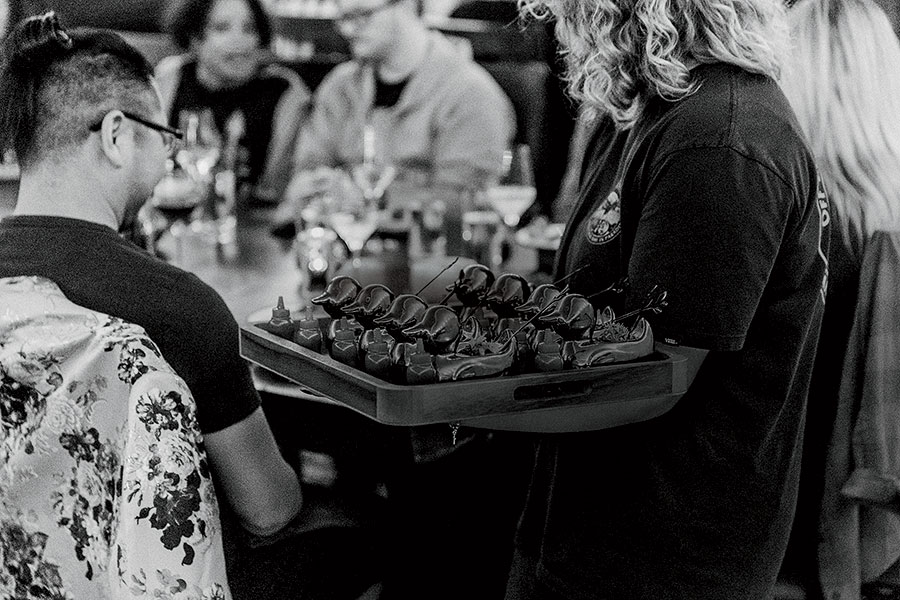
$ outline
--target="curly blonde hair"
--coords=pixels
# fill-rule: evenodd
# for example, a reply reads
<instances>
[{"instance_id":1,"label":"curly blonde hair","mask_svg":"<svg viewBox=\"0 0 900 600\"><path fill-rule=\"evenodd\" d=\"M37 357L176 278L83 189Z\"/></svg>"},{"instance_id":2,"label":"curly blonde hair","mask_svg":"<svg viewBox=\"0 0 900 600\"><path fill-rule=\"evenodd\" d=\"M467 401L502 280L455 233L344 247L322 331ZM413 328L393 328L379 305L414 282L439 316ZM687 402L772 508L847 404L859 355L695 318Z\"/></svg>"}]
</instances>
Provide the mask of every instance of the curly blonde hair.
<instances>
[{"instance_id":1,"label":"curly blonde hair","mask_svg":"<svg viewBox=\"0 0 900 600\"><path fill-rule=\"evenodd\" d=\"M784 19L784 9L780 0L518 0L522 16L541 18L554 17L568 68L567 76L570 94L587 108L611 115L621 128L630 128L653 96L674 102L695 92L698 86L690 71L695 64L721 62L732 64L754 73L765 74L777 79L780 73L780 57L786 47L787 29Z\"/></svg>"},{"instance_id":2,"label":"curly blonde hair","mask_svg":"<svg viewBox=\"0 0 900 600\"><path fill-rule=\"evenodd\" d=\"M900 71L900 46L885 12L872 0L801 0L789 11L794 43L781 86L792 105L813 152L846 243L865 240L876 229L900 229Z\"/></svg>"}]
</instances>

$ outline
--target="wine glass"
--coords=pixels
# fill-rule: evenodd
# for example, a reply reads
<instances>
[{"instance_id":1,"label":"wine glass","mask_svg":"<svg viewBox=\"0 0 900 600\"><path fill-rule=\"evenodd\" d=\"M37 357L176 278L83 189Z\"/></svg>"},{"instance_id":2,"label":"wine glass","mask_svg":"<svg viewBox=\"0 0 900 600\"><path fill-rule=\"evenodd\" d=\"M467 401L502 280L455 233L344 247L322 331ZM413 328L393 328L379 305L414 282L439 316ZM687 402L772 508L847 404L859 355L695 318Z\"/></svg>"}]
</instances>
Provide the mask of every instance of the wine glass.
<instances>
[{"instance_id":1,"label":"wine glass","mask_svg":"<svg viewBox=\"0 0 900 600\"><path fill-rule=\"evenodd\" d=\"M179 113L179 125L184 134L184 142L182 147L176 155L176 160L185 171L198 182L209 184L211 180L213 170L218 162L222 151L223 141L214 121L213 115L208 108L201 111L184 110Z\"/></svg>"},{"instance_id":2,"label":"wine glass","mask_svg":"<svg viewBox=\"0 0 900 600\"><path fill-rule=\"evenodd\" d=\"M501 217L508 228L513 229L517 226L521 218L534 202L536 195L530 151L528 144L518 144L505 152L503 158L501 177L497 186L488 189L485 195L487 201L490 205Z\"/></svg>"},{"instance_id":3,"label":"wine glass","mask_svg":"<svg viewBox=\"0 0 900 600\"><path fill-rule=\"evenodd\" d=\"M354 166L351 170L351 176L355 184L359 187L366 201L379 204L387 188L393 181L396 175L396 169L391 165L381 164L373 162L369 163L365 163Z\"/></svg>"},{"instance_id":4,"label":"wine glass","mask_svg":"<svg viewBox=\"0 0 900 600\"><path fill-rule=\"evenodd\" d=\"M343 246L335 243L337 239L337 233L329 228L318 226L312 226L297 232L293 245L294 256L299 270L300 278L298 289L302 307L312 308L310 301L314 294L313 288L323 288L333 275L336 269L336 263L342 258Z\"/></svg>"},{"instance_id":5,"label":"wine glass","mask_svg":"<svg viewBox=\"0 0 900 600\"><path fill-rule=\"evenodd\" d=\"M485 198L490 205L501 217L505 225L510 229L514 229L518 224L522 216L534 202L536 197L536 190L533 186L517 185L502 185L490 188L485 191Z\"/></svg>"},{"instance_id":6,"label":"wine glass","mask_svg":"<svg viewBox=\"0 0 900 600\"><path fill-rule=\"evenodd\" d=\"M360 202L346 202L328 216L328 222L330 226L346 244L351 253L351 261L354 267L359 267L361 252L368 240L376 230L378 225L378 215L377 208L373 202L364 200Z\"/></svg>"},{"instance_id":7,"label":"wine glass","mask_svg":"<svg viewBox=\"0 0 900 600\"><path fill-rule=\"evenodd\" d=\"M203 201L203 187L184 170L176 167L170 162L170 167L166 174L155 187L151 200L151 205L160 216L165 220L167 228L175 243L175 260L180 264L183 260L183 237L194 212Z\"/></svg>"},{"instance_id":8,"label":"wine glass","mask_svg":"<svg viewBox=\"0 0 900 600\"><path fill-rule=\"evenodd\" d=\"M393 181L396 175L396 167L377 159L375 127L372 123L365 123L363 131L363 150L362 163L351 168L351 176L354 182L362 192L366 202L379 204L387 188Z\"/></svg>"}]
</instances>

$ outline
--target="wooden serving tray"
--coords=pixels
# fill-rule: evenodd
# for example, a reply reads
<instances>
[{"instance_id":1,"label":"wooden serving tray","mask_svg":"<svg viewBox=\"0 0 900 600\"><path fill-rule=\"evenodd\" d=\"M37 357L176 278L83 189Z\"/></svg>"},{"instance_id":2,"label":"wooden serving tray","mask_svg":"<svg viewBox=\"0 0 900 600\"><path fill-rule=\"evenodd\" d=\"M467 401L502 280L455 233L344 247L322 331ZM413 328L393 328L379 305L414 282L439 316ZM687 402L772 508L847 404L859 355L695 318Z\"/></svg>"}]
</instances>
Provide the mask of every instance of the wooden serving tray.
<instances>
[{"instance_id":1,"label":"wooden serving tray","mask_svg":"<svg viewBox=\"0 0 900 600\"><path fill-rule=\"evenodd\" d=\"M241 328L241 354L250 361L383 424L406 426L447 423L501 430L552 432L596 430L651 419L670 410L688 388L687 359L667 346L657 345L656 351L644 360L550 373L535 373L421 385L402 385L390 383L339 362L325 354L314 352L250 324Z\"/></svg>"}]
</instances>

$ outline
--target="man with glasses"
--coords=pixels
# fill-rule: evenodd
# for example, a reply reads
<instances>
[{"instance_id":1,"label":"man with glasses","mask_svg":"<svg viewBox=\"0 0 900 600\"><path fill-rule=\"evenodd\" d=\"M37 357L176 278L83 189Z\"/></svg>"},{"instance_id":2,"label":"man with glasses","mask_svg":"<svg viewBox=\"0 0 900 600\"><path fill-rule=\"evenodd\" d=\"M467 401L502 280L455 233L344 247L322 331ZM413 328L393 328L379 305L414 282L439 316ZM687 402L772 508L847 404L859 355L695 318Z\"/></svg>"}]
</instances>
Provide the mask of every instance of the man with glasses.
<instances>
[{"instance_id":1,"label":"man with glasses","mask_svg":"<svg viewBox=\"0 0 900 600\"><path fill-rule=\"evenodd\" d=\"M178 142L184 138L183 133L181 130L148 120L128 111L120 110L122 116L130 120L145 126L160 133L167 156L171 156ZM89 129L93 132L97 132L101 131L103 123L102 119L94 123Z\"/></svg>"},{"instance_id":2,"label":"man with glasses","mask_svg":"<svg viewBox=\"0 0 900 600\"><path fill-rule=\"evenodd\" d=\"M277 449L247 367L238 350L238 326L222 299L197 277L153 257L117 234L129 227L165 172L165 160L180 132L165 125L158 91L146 59L114 33L88 30L65 32L52 12L25 20L10 33L0 54L0 152L14 148L22 172L15 214L0 221L0 277L38 276L52 280L73 303L142 326L192 392L198 408L198 420L218 488L248 531L261 535L274 533L292 520L302 506L298 478Z\"/></svg>"},{"instance_id":3,"label":"man with glasses","mask_svg":"<svg viewBox=\"0 0 900 600\"><path fill-rule=\"evenodd\" d=\"M417 14L414 0L340 0L340 30L348 40L354 60L336 67L319 86L313 114L298 138L294 176L285 198L296 203L334 184L334 178L345 176L345 171L362 162L368 149L376 160L397 167L397 187L481 187L496 179L502 168L502 157L514 134L515 118L511 103L491 76L443 35L428 30ZM364 143L367 126L371 137Z\"/></svg>"}]
</instances>

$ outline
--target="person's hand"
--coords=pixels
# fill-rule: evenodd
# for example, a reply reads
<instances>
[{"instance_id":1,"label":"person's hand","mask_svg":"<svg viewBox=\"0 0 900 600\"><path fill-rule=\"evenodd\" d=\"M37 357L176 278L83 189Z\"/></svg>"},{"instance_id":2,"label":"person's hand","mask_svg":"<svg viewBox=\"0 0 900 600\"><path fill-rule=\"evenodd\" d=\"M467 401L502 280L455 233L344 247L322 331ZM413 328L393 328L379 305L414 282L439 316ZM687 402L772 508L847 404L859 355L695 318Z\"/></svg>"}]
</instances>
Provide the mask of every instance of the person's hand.
<instances>
[{"instance_id":1,"label":"person's hand","mask_svg":"<svg viewBox=\"0 0 900 600\"><path fill-rule=\"evenodd\" d=\"M302 222L308 223L317 221L324 215L328 214L337 207L358 205L362 205L362 193L345 171L335 168L321 167L313 170L302 171L295 175L285 192L284 199L273 216L271 233L277 237L293 237L297 229L296 225Z\"/></svg>"},{"instance_id":2,"label":"person's hand","mask_svg":"<svg viewBox=\"0 0 900 600\"><path fill-rule=\"evenodd\" d=\"M327 167L320 167L313 170L307 170L301 171L294 175L285 192L285 201L295 204L306 202L310 198L329 193L342 175L347 176L340 170Z\"/></svg>"},{"instance_id":3,"label":"person's hand","mask_svg":"<svg viewBox=\"0 0 900 600\"><path fill-rule=\"evenodd\" d=\"M269 232L278 238L291 239L297 232L296 224L301 218L301 210L316 199L325 196L333 186L334 180L338 178L339 170L326 167L320 167L313 170L305 170L297 172L292 178L285 191L282 201L271 218L272 224Z\"/></svg>"}]
</instances>

